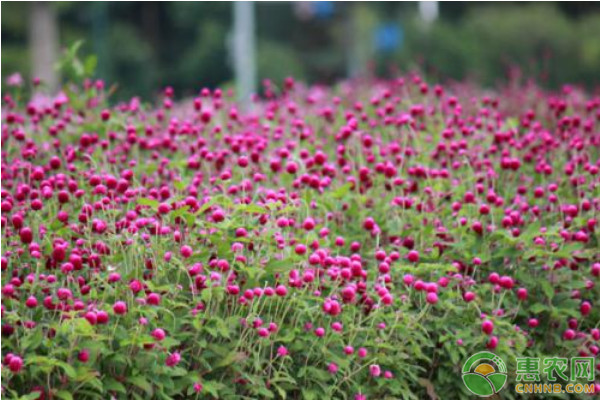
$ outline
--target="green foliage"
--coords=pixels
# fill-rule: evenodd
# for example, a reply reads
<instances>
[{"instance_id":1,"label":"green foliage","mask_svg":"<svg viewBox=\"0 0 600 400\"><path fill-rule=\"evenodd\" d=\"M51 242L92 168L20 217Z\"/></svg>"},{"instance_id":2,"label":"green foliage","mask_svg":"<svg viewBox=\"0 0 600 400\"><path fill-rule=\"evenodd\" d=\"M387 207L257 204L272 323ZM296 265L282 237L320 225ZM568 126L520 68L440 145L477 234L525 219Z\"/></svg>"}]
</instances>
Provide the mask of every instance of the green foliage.
<instances>
[{"instance_id":1,"label":"green foliage","mask_svg":"<svg viewBox=\"0 0 600 400\"><path fill-rule=\"evenodd\" d=\"M492 135L482 127L463 139L471 147L453 168L452 179L415 178L399 163L400 186L373 172L371 189L348 181L355 171L332 177L330 187L317 189L293 183L294 177L273 172L267 161L255 168L266 176L259 190L228 189L249 179L248 171L231 165L229 179L222 178L223 169L205 160L199 169L188 168L189 158L198 155L198 141L207 140L205 150L231 145L232 132L258 141L287 110L276 110L275 118L228 120L233 103L225 96L209 127L199 125L196 134L170 134L171 123L190 108L156 109L144 103L136 113L113 108L109 121L99 117L107 102L103 90L66 85L69 104L55 112L69 114L59 140L50 134L51 117L23 123L31 144L44 150L28 160L47 167L53 154L72 158L56 172L48 168L43 173L65 175L85 193L62 204L51 194L40 211L32 212L29 200L21 202L44 256L36 259L26 246L8 256L2 272L3 281L33 274L57 272L59 282L23 279L17 290L23 298L38 291L58 302L56 291L62 284L90 303L85 306L110 313L108 324L91 324L78 309L26 308L19 297L2 294L3 324L15 325L16 333L2 338L2 349L23 355L25 366L20 374L1 368L6 398L34 399L39 395L30 391L39 386L58 399L174 399L198 397L219 399L262 398L350 399L358 393L381 399L471 398L459 378L463 361L474 352L486 348L491 337L481 332L482 315L494 322L495 350L513 371L515 357L548 355L569 357L587 348L589 338L568 341L561 337L570 318L578 317L581 333L597 327L600 316L598 305L583 319L573 290L581 290L592 299L598 298L598 285L589 288L589 264L598 260L598 231L591 230L586 243L563 240L561 230L584 226L588 220L581 215L566 224L560 211L524 214L518 235L498 224L510 203L516 207L520 179L532 186L556 180L561 203L579 204L583 193L598 197L598 187L580 193L562 173L575 150L563 140L551 152L554 173L549 177L536 172L534 162L523 163L519 172L497 168L492 177L487 169L500 156ZM380 162L391 141L415 148L406 163L438 167L433 155L442 142L441 114L431 115L417 135L411 126L366 125L381 109L368 101L381 92L379 83L352 86L356 100L365 103L363 126L374 138L373 163L365 162L358 133L345 143L352 168ZM352 255L347 243L358 242L367 279L360 281L373 304L369 307L365 297L347 302L336 317L322 311L326 297L339 297L343 280L328 277L329 268L312 266L307 255L296 254L290 243L312 244L316 240L330 255ZM347 122L344 99L329 126L315 107L306 103L304 88L288 94L284 104L301 104L294 117L317 134L291 149L290 159L300 159L299 148L326 153L332 163L341 147L335 136ZM438 60L442 69L467 45L482 69L497 67L485 61L494 55L469 40L476 32L485 32L486 41L503 41L489 25L506 30L525 27L524 18L509 23L488 13L465 27L464 35L447 39L449 52ZM228 260L227 275L244 290L288 285L291 270L319 269L323 274L289 289L287 295L259 296L245 303L222 284L212 284L213 260ZM46 269L58 237L91 253L104 243L110 251L101 254L103 265L69 273ZM394 298L388 306L375 293L382 282L375 253L380 249L406 256L407 249L391 238L411 238L421 252L418 264L397 259L385 285ZM530 133L519 121L522 111L547 104L536 88L521 89L524 95L506 99L500 106L519 110L510 118L497 114L498 127L512 130L520 137ZM458 212L449 208L446 193L459 199L483 181L507 202L480 216L476 204L465 204ZM80 60L81 41L67 50L60 66L63 74L78 83L93 74L97 61L93 56ZM90 182L92 175L120 177L124 169L132 169L131 192L96 193ZM2 164L18 177L2 192L12 197L19 174L26 170L29 185L31 167L12 170L7 160L23 161L21 143L7 135ZM439 99L410 88L390 87L404 91L397 101L401 113L415 104L439 105ZM487 280L490 272L506 275L530 291L527 299L518 299L514 290L499 289ZM152 52L129 43L120 49L124 67L142 66ZM261 58L295 64L294 54L276 43L262 40ZM437 304L427 303L427 293L404 283L404 275L442 286ZM137 222L150 221L169 228L168 234L121 228L130 210ZM511 48L515 56L552 41L552 30L546 27L535 37ZM207 49L199 48L185 60L187 72L203 67L203 60L219 47L214 40ZM276 220L282 217L299 222L309 215L319 222L310 233L293 226L281 229ZM3 226L2 249L21 246L13 220ZM93 220L107 221L108 232L95 232L82 210L93 203ZM459 219L479 219L495 229L477 235ZM258 318L278 326L268 337L260 337L252 324ZM200 38L224 32L218 23L197 27ZM420 207L404 208L392 205L397 196L411 196ZM281 150L281 140L265 141L265 160ZM555 130L556 116L547 110L538 117L544 127ZM81 145L82 136L94 132L102 143L95 148ZM198 283L189 269L200 262L209 280ZM394 377L375 379L368 369L375 363ZM127 303L128 314L118 316L110 308L117 300ZM361 222L371 217L381 229L375 234L365 230ZM347 345L368 350L363 357L343 353ZM288 189L283 198L265 200L265 192L280 193L280 187ZM582 54L591 59L599 48L590 41ZM159 342L150 334L154 328L164 329L168 336ZM146 297L150 293L161 294L160 304L149 306ZM531 149L508 146L502 149L521 156ZM185 243L195 250L187 259L177 250ZM76 276L83 276L91 291L84 296ZM56 219L59 209L73 218L68 225ZM163 136L141 138L147 125ZM331 97L350 89L342 85L324 93ZM471 104L474 95L459 92L461 104ZM469 157L490 161L490 165L471 166ZM227 217L218 223L209 216L218 209ZM449 30L443 23L430 34L444 36ZM169 198L158 200L158 188L169 188ZM421 187L410 194L406 187L413 178ZM466 289L476 292L473 302L462 300ZM139 280L146 286L137 293L128 285ZM182 356L176 366L166 365L173 353ZM598 148L590 148L585 157L598 160ZM108 282L113 271L120 273L120 284ZM77 359L82 349L90 352L87 363ZM530 195L528 206L548 204ZM323 338L313 334L316 327L326 327ZM527 328L529 318L537 318L540 326ZM163 202L169 206L168 215L158 215ZM20 101L11 109L26 116ZM201 202L196 209L185 202L190 198ZM339 235L347 241L345 247L334 244ZM337 373L328 372L330 362L340 367ZM237 235L238 228L248 229L252 235ZM116 32L134 34L123 24ZM283 236L286 246L278 245L275 235ZM334 322L343 325L340 332L330 329ZM572 53L566 38L561 51ZM37 326L25 329L25 321L35 321ZM262 65L260 73L269 73L271 65ZM156 72L140 72L143 81ZM200 191L190 196L192 181ZM477 113L465 107L466 119ZM319 236L320 228L328 228L329 235ZM558 260L571 267L554 268ZM516 397L505 389L503 399ZM284 133L295 128L281 123ZM138 137L124 136L134 128ZM279 346L287 348L287 354L278 354ZM559 18L550 11L544 18ZM202 383L200 395L193 387ZM591 21L584 29L594 31ZM169 115L159 119L158 110ZM175 241L174 230L182 235Z\"/></svg>"},{"instance_id":2,"label":"green foliage","mask_svg":"<svg viewBox=\"0 0 600 400\"><path fill-rule=\"evenodd\" d=\"M269 78L278 83L287 75L312 82L331 82L346 74L349 58L356 58L386 74L389 70L418 68L435 77L446 79L472 78L488 86L518 75L512 67L519 67L522 76L532 77L544 85L554 87L566 81L590 85L599 84L597 72L600 68L600 46L596 39L600 34L600 17L596 8L589 6L590 11L575 16L564 14L565 5L541 4L483 5L479 4L441 5L441 18L427 30L417 17L415 4L380 4L375 2L366 7L348 4L336 5L334 16L326 21L300 19L292 4L258 3L256 9L258 79ZM228 41L232 19L231 5L223 3L105 3L101 13L97 2L84 4L64 2L54 4L60 28L60 45L66 47L83 37L82 55L97 54L104 63L97 68L97 77L123 84L115 93L116 99L126 99L134 95L148 98L167 85L172 85L180 95L191 95L204 86L222 85L232 80L232 67ZM23 3L4 3L2 22L2 81L13 72L20 72L28 78L30 70L27 24L30 5ZM382 22L400 22L405 33L402 47L392 55L376 54L373 48L373 30ZM352 28L348 25L352 17L356 19ZM352 39L349 29L356 29ZM462 9L457 17L455 9ZM65 81L74 78L66 75Z\"/></svg>"},{"instance_id":3,"label":"green foliage","mask_svg":"<svg viewBox=\"0 0 600 400\"><path fill-rule=\"evenodd\" d=\"M63 56L55 67L68 81L78 84L81 84L85 78L89 78L94 75L97 64L97 57L94 55L89 55L82 61L79 54L80 49L83 44L83 41L77 41L66 49Z\"/></svg>"},{"instance_id":4,"label":"green foliage","mask_svg":"<svg viewBox=\"0 0 600 400\"><path fill-rule=\"evenodd\" d=\"M408 21L406 51L397 56L401 64L417 65L415 60L423 60L425 70L438 77L460 79L469 77L488 85L492 85L512 74L517 78L525 76L554 87L565 81L598 84L598 77L592 72L600 67L600 60L596 37L600 36L600 27L597 14L592 13L574 20L561 13L553 5L542 4L513 7L503 5L474 7L457 21L442 19L426 31L418 21ZM521 71L515 76L516 71L509 71L516 66Z\"/></svg>"},{"instance_id":5,"label":"green foliage","mask_svg":"<svg viewBox=\"0 0 600 400\"><path fill-rule=\"evenodd\" d=\"M295 79L304 80L306 77L306 72L301 58L297 51L287 45L274 40L265 40L258 41L258 47L256 56L258 73L259 80L267 78L277 83L281 82L287 77L294 77Z\"/></svg>"}]
</instances>

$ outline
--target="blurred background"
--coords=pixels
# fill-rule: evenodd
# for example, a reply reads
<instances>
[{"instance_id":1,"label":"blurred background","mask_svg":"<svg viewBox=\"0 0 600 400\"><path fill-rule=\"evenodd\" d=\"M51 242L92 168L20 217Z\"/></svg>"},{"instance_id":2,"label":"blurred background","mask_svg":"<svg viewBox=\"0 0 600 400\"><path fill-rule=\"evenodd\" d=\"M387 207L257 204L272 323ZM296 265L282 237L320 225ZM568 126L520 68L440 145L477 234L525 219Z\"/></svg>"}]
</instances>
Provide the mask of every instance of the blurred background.
<instances>
[{"instance_id":1,"label":"blurred background","mask_svg":"<svg viewBox=\"0 0 600 400\"><path fill-rule=\"evenodd\" d=\"M323 1L319 2L255 2L248 11L253 38L241 36L242 44L255 43L255 54L246 54L237 68L247 69L248 57L255 59L255 71L250 78L256 86L266 77L277 83L289 75L311 83L331 83L349 76L392 76L400 72L417 70L434 80L471 80L489 87L510 79L535 79L538 83L552 88L568 82L596 88L600 81L600 2L566 2L552 3L496 2L361 2L353 3ZM32 2L2 2L2 48L1 69L3 90L10 75L18 71L26 78L42 76L52 88L70 76L65 69L57 71L55 67L77 40L82 40L79 52L85 70L118 86L114 96L119 100L135 95L147 98L170 84L179 96L190 95L202 87L228 86L233 84L236 73L236 12L234 3L208 2Z\"/></svg>"}]
</instances>

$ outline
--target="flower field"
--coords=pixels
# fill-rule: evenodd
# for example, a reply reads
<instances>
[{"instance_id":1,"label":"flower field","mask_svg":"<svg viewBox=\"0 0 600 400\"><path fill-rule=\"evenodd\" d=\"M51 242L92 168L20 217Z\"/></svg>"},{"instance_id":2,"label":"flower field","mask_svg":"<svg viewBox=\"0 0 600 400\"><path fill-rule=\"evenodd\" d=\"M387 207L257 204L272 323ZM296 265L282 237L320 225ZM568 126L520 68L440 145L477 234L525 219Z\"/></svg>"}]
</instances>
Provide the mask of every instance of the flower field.
<instances>
[{"instance_id":1,"label":"flower field","mask_svg":"<svg viewBox=\"0 0 600 400\"><path fill-rule=\"evenodd\" d=\"M600 98L570 85L555 93L530 85L510 85L491 92L468 84L433 85L414 74L388 81L348 81L333 87L305 86L289 78L280 83L264 82L261 96L244 112L230 91L201 89L194 98L179 101L168 87L153 105L134 100L109 106L109 91L101 80L68 87L56 97L45 97L35 88L12 88L2 98L2 397L9 399L197 399L450 399L473 398L461 380L462 365L471 354L488 349L504 359L514 373L516 356L597 357L600 352ZM510 386L502 392L502 398L517 398Z\"/></svg>"}]
</instances>

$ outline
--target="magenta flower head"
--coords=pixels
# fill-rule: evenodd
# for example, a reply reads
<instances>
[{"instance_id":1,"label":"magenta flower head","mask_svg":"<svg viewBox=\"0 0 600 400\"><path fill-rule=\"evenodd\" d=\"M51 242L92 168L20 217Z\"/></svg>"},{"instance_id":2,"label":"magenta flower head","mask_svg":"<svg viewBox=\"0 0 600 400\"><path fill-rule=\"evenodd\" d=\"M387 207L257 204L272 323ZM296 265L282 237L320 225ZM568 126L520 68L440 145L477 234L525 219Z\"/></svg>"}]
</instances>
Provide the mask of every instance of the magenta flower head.
<instances>
[{"instance_id":1,"label":"magenta flower head","mask_svg":"<svg viewBox=\"0 0 600 400\"><path fill-rule=\"evenodd\" d=\"M486 334L489 335L493 332L494 326L493 322L490 320L486 320L482 322L481 327L482 331Z\"/></svg>"},{"instance_id":2,"label":"magenta flower head","mask_svg":"<svg viewBox=\"0 0 600 400\"><path fill-rule=\"evenodd\" d=\"M161 301L161 296L157 293L151 293L147 296L146 300L149 305L159 305Z\"/></svg>"},{"instance_id":3,"label":"magenta flower head","mask_svg":"<svg viewBox=\"0 0 600 400\"><path fill-rule=\"evenodd\" d=\"M379 365L375 364L369 366L369 371L372 377L379 377L381 374L381 369Z\"/></svg>"},{"instance_id":4,"label":"magenta flower head","mask_svg":"<svg viewBox=\"0 0 600 400\"><path fill-rule=\"evenodd\" d=\"M181 247L180 252L182 257L185 258L189 258L193 253L193 251L191 247L187 245L185 245Z\"/></svg>"},{"instance_id":5,"label":"magenta flower head","mask_svg":"<svg viewBox=\"0 0 600 400\"><path fill-rule=\"evenodd\" d=\"M109 315L106 311L102 310L101 310L96 313L97 324L104 324L108 323L109 319ZM124 309L126 312L127 308L126 305L125 305ZM121 303L125 304L126 303L120 302Z\"/></svg>"},{"instance_id":6,"label":"magenta flower head","mask_svg":"<svg viewBox=\"0 0 600 400\"><path fill-rule=\"evenodd\" d=\"M268 337L269 335L269 330L266 328L259 328L258 331L258 335L261 337Z\"/></svg>"},{"instance_id":7,"label":"magenta flower head","mask_svg":"<svg viewBox=\"0 0 600 400\"><path fill-rule=\"evenodd\" d=\"M436 293L432 292L431 292L427 294L426 299L427 303L434 305L438 302L438 296Z\"/></svg>"},{"instance_id":8,"label":"magenta flower head","mask_svg":"<svg viewBox=\"0 0 600 400\"><path fill-rule=\"evenodd\" d=\"M286 347L282 345L278 347L277 352L278 356L283 357L288 355L289 353Z\"/></svg>"},{"instance_id":9,"label":"magenta flower head","mask_svg":"<svg viewBox=\"0 0 600 400\"><path fill-rule=\"evenodd\" d=\"M336 374L338 372L339 368L337 364L333 362L331 362L328 366L328 371L332 374Z\"/></svg>"},{"instance_id":10,"label":"magenta flower head","mask_svg":"<svg viewBox=\"0 0 600 400\"><path fill-rule=\"evenodd\" d=\"M28 308L33 308L37 307L38 303L37 298L33 296L30 296L26 301L25 303Z\"/></svg>"},{"instance_id":11,"label":"magenta flower head","mask_svg":"<svg viewBox=\"0 0 600 400\"><path fill-rule=\"evenodd\" d=\"M286 295L287 293L287 288L283 285L278 285L275 289L275 291L277 295L282 297Z\"/></svg>"},{"instance_id":12,"label":"magenta flower head","mask_svg":"<svg viewBox=\"0 0 600 400\"><path fill-rule=\"evenodd\" d=\"M365 358L367 356L368 352L366 348L362 347L358 349L358 356L361 358Z\"/></svg>"},{"instance_id":13,"label":"magenta flower head","mask_svg":"<svg viewBox=\"0 0 600 400\"><path fill-rule=\"evenodd\" d=\"M78 360L83 363L87 362L89 359L90 355L90 351L87 349L82 349L78 354Z\"/></svg>"},{"instance_id":14,"label":"magenta flower head","mask_svg":"<svg viewBox=\"0 0 600 400\"><path fill-rule=\"evenodd\" d=\"M160 328L157 328L152 331L151 336L158 341L163 341L166 336L166 334L164 330Z\"/></svg>"},{"instance_id":15,"label":"magenta flower head","mask_svg":"<svg viewBox=\"0 0 600 400\"><path fill-rule=\"evenodd\" d=\"M110 274L109 273L108 281L109 283L113 283L117 282L121 280L121 275L118 273L114 272Z\"/></svg>"},{"instance_id":16,"label":"magenta flower head","mask_svg":"<svg viewBox=\"0 0 600 400\"><path fill-rule=\"evenodd\" d=\"M138 280L134 280L130 282L129 286L131 291L135 294L136 294L142 290L143 288L143 287L142 283Z\"/></svg>"},{"instance_id":17,"label":"magenta flower head","mask_svg":"<svg viewBox=\"0 0 600 400\"><path fill-rule=\"evenodd\" d=\"M489 340L487 344L486 343L486 348L492 350L496 348L499 342L499 340L497 336L492 336Z\"/></svg>"},{"instance_id":18,"label":"magenta flower head","mask_svg":"<svg viewBox=\"0 0 600 400\"><path fill-rule=\"evenodd\" d=\"M414 250L412 250L408 252L407 257L408 261L415 263L419 261L419 255L418 251Z\"/></svg>"},{"instance_id":19,"label":"magenta flower head","mask_svg":"<svg viewBox=\"0 0 600 400\"><path fill-rule=\"evenodd\" d=\"M14 73L12 74L6 78L6 84L9 86L15 87L19 87L23 85L24 81L21 74L19 73Z\"/></svg>"},{"instance_id":20,"label":"magenta flower head","mask_svg":"<svg viewBox=\"0 0 600 400\"><path fill-rule=\"evenodd\" d=\"M126 314L127 310L127 306L125 302L121 301L117 301L113 306L113 311L118 315L122 315Z\"/></svg>"},{"instance_id":21,"label":"magenta flower head","mask_svg":"<svg viewBox=\"0 0 600 400\"><path fill-rule=\"evenodd\" d=\"M476 296L474 292L472 292L468 291L470 292L466 292L463 294L463 298L466 302L470 302L474 300Z\"/></svg>"},{"instance_id":22,"label":"magenta flower head","mask_svg":"<svg viewBox=\"0 0 600 400\"><path fill-rule=\"evenodd\" d=\"M165 361L165 365L169 367L173 367L180 363L181 359L181 355L177 352L174 352L167 357Z\"/></svg>"},{"instance_id":23,"label":"magenta flower head","mask_svg":"<svg viewBox=\"0 0 600 400\"><path fill-rule=\"evenodd\" d=\"M14 373L18 373L22 370L23 366L23 360L20 356L13 355L9 358L7 357L8 364L10 371Z\"/></svg>"}]
</instances>

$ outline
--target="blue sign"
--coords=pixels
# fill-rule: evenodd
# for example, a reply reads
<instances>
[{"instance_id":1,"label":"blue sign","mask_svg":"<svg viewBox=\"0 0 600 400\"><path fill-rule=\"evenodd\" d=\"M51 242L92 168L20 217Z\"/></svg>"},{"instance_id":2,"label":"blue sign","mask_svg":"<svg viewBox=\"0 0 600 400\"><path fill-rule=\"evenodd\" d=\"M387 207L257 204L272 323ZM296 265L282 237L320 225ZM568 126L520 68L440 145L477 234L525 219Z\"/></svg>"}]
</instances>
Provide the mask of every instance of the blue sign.
<instances>
[{"instance_id":1,"label":"blue sign","mask_svg":"<svg viewBox=\"0 0 600 400\"><path fill-rule=\"evenodd\" d=\"M403 42L404 36L403 31L400 25L396 23L387 23L377 27L375 31L374 42L375 40L375 47L377 51L386 52L392 52L397 49L401 48Z\"/></svg>"},{"instance_id":2,"label":"blue sign","mask_svg":"<svg viewBox=\"0 0 600 400\"><path fill-rule=\"evenodd\" d=\"M332 17L334 12L334 6L333 1L313 1L311 3L313 12L316 18L321 19L328 19Z\"/></svg>"}]
</instances>

